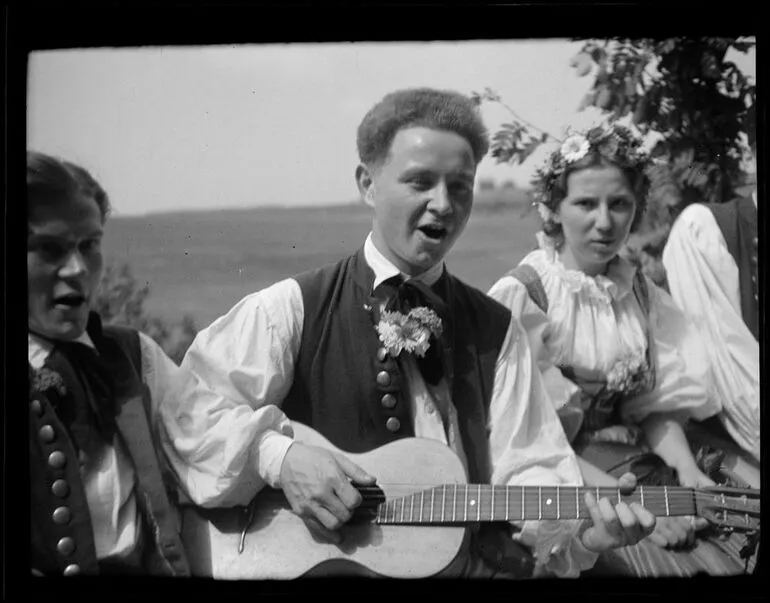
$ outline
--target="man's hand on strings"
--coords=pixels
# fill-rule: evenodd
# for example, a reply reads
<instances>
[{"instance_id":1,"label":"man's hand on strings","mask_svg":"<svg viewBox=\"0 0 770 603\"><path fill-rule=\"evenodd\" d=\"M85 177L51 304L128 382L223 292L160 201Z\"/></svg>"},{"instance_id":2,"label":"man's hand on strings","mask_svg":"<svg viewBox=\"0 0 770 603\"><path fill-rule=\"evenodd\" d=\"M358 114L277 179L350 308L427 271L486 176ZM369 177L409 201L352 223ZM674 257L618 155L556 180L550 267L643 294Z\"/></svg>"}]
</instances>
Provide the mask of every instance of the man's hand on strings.
<instances>
[{"instance_id":1,"label":"man's hand on strings","mask_svg":"<svg viewBox=\"0 0 770 603\"><path fill-rule=\"evenodd\" d=\"M655 516L636 502L629 504L621 501L613 505L608 498L602 498L597 502L590 492L585 493L585 502L594 524L582 534L583 545L588 549L595 552L601 552L611 549L635 544L652 533L656 524ZM636 486L636 477L631 473L625 473L618 481L618 486L622 494L630 494Z\"/></svg>"},{"instance_id":2,"label":"man's hand on strings","mask_svg":"<svg viewBox=\"0 0 770 603\"><path fill-rule=\"evenodd\" d=\"M280 474L280 483L284 493L294 512L301 517L316 538L323 541L337 544L342 540L339 530L343 524L350 520L354 511L362 503L362 497L351 482L360 485L373 485L376 479L345 457L325 449L294 441L285 455Z\"/></svg>"},{"instance_id":3,"label":"man's hand on strings","mask_svg":"<svg viewBox=\"0 0 770 603\"><path fill-rule=\"evenodd\" d=\"M696 518L692 517L663 517L658 519L653 533L649 536L649 540L662 548L670 548L672 549L692 546L695 540L696 524Z\"/></svg>"}]
</instances>

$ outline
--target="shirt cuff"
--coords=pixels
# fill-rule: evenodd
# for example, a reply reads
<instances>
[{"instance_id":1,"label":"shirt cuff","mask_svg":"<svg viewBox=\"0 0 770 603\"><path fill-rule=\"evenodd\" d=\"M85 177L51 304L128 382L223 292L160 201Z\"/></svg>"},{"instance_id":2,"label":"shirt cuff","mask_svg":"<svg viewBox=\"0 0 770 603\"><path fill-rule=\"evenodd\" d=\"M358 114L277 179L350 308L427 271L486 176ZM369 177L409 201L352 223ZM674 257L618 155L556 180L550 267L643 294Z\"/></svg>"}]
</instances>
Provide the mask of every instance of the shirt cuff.
<instances>
[{"instance_id":1,"label":"shirt cuff","mask_svg":"<svg viewBox=\"0 0 770 603\"><path fill-rule=\"evenodd\" d=\"M586 571L594 566L599 554L589 550L582 543L582 535L590 526L590 522L585 520L568 520L563 521L530 521L523 524L520 532L514 534L514 538L520 540L532 548L536 563L533 577L558 577L571 578L578 577L582 571Z\"/></svg>"},{"instance_id":2,"label":"shirt cuff","mask_svg":"<svg viewBox=\"0 0 770 603\"><path fill-rule=\"evenodd\" d=\"M287 435L278 431L272 430L268 430L261 435L258 445L258 471L260 476L269 487L276 488L280 488L280 474L283 461L288 450L294 441L290 433Z\"/></svg>"}]
</instances>

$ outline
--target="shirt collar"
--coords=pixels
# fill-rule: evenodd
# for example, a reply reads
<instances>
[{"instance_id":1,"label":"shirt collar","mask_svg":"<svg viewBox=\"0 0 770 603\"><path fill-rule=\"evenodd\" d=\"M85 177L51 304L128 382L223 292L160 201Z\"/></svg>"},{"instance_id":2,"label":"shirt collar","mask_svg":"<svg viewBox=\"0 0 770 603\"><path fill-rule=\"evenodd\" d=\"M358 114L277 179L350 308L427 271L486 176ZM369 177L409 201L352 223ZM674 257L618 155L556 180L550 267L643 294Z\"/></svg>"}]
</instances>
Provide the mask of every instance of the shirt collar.
<instances>
[{"instance_id":1,"label":"shirt collar","mask_svg":"<svg viewBox=\"0 0 770 603\"><path fill-rule=\"evenodd\" d=\"M41 368L47 358L53 349L54 343L51 341L43 338L32 333L28 332L28 362L33 368L37 369ZM96 349L89 335L85 331L78 337L74 341L85 345L94 349Z\"/></svg>"},{"instance_id":2,"label":"shirt collar","mask_svg":"<svg viewBox=\"0 0 770 603\"><path fill-rule=\"evenodd\" d=\"M444 268L444 261L440 262L422 273L413 277L404 274L378 250L372 240L372 233L370 232L364 244L364 257L368 265L373 271L375 276L373 284L373 290L380 284L393 276L400 275L406 280L412 279L416 279L430 286L436 283L442 275Z\"/></svg>"},{"instance_id":3,"label":"shirt collar","mask_svg":"<svg viewBox=\"0 0 770 603\"><path fill-rule=\"evenodd\" d=\"M619 254L608 263L606 273L594 276L590 276L578 270L566 268L560 257L556 241L541 231L535 234L540 249L546 253L546 257L571 291L588 290L594 298L603 299L604 301L621 300L633 289L633 281L637 269L631 262Z\"/></svg>"}]
</instances>

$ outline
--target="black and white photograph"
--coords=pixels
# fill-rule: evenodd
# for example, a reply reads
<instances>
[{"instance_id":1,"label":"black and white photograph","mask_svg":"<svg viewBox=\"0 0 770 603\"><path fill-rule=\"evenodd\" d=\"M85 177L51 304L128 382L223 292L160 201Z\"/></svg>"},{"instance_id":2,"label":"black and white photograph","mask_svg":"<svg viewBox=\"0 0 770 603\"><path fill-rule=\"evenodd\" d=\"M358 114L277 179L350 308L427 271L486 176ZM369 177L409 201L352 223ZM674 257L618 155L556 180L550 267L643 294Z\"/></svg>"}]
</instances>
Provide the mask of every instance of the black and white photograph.
<instances>
[{"instance_id":1,"label":"black and white photograph","mask_svg":"<svg viewBox=\"0 0 770 603\"><path fill-rule=\"evenodd\" d=\"M171 594L176 580L203 585L210 597L229 585L262 582L303 586L338 578L375 591L379 584L461 583L555 585L567 594L574 585L673 583L682 597L705 577L713 584L756 575L760 548L760 345L763 326L758 159L765 151L763 104L758 102L757 39L751 22L724 38L686 33L611 35L611 28L528 32L515 23L516 7L509 8L511 35L369 35L324 37L323 20L303 39L234 35L201 36L186 28L182 5L177 35L155 35L175 22L167 10L160 25L110 39L154 13L107 25L110 10L98 11L85 42L38 35L23 60L22 128L26 149L30 537L27 558L17 561L31 590L159 579ZM11 146L20 183L20 146ZM350 6L362 21L378 14Z\"/></svg>"}]
</instances>

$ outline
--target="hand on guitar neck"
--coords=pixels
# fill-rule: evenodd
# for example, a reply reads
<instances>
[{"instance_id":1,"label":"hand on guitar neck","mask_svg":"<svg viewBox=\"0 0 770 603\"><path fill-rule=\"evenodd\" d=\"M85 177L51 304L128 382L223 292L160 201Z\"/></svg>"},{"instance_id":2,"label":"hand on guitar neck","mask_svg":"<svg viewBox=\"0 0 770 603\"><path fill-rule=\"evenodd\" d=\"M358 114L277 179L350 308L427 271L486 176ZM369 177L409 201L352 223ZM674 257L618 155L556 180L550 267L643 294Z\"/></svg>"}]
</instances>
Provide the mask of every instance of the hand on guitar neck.
<instances>
[{"instance_id":1,"label":"hand on guitar neck","mask_svg":"<svg viewBox=\"0 0 770 603\"><path fill-rule=\"evenodd\" d=\"M585 531L581 537L584 546L591 551L599 553L611 549L635 544L652 533L656 524L656 517L635 501L628 504L622 500L615 505L607 498L596 499L590 492L585 492L585 502L593 522ZM629 495L636 486L636 477L631 473L625 473L617 482L617 487L623 495Z\"/></svg>"},{"instance_id":2,"label":"hand on guitar neck","mask_svg":"<svg viewBox=\"0 0 770 603\"><path fill-rule=\"evenodd\" d=\"M350 520L363 499L359 491L353 486L373 486L377 480L342 454L320 447L295 442L286 454L281 470L281 486L292 511L302 519L315 538L323 542L339 544L342 538L340 528ZM583 544L591 551L600 552L610 549L634 544L650 534L655 527L656 517L637 503L620 502L614 506L606 497L598 500L587 492L584 499L592 521L582 535ZM631 493L636 485L636 477L629 472L616 483L622 493Z\"/></svg>"},{"instance_id":3,"label":"hand on guitar neck","mask_svg":"<svg viewBox=\"0 0 770 603\"><path fill-rule=\"evenodd\" d=\"M244 527L242 508L207 509L186 507L181 531L194 575L231 579L291 579L318 571L333 575L361 572L396 578L434 577L449 569L466 554L471 524L558 520L585 520L582 541L587 548L598 551L634 543L650 533L656 517L700 515L716 526L750 533L759 531L760 492L744 489L721 487L694 490L681 486L634 486L634 480L625 477L612 486L467 484L467 474L459 457L443 444L426 438L404 438L365 453L345 453L310 428L294 422L295 439L282 464L283 491L266 488L256 496Z\"/></svg>"},{"instance_id":4,"label":"hand on guitar neck","mask_svg":"<svg viewBox=\"0 0 770 603\"><path fill-rule=\"evenodd\" d=\"M343 455L327 449L294 441L285 455L280 474L281 488L294 513L301 517L314 536L324 542L339 544L342 537L339 529L351 519L354 511L362 502L362 496L353 485L364 486L374 485L376 478L370 475Z\"/></svg>"}]
</instances>

